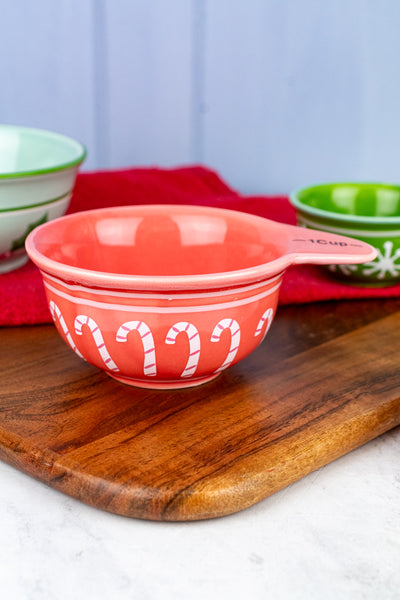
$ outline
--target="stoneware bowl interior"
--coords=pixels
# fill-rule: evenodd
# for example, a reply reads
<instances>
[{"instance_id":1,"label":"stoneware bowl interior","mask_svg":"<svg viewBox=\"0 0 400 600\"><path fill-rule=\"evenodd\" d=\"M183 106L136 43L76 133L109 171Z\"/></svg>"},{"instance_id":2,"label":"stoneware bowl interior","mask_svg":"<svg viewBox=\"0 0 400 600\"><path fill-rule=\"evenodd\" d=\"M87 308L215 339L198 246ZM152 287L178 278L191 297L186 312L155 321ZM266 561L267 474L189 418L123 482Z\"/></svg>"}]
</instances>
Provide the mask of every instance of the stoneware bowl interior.
<instances>
[{"instance_id":1,"label":"stoneware bowl interior","mask_svg":"<svg viewBox=\"0 0 400 600\"><path fill-rule=\"evenodd\" d=\"M291 194L291 202L296 210L298 224L306 227L353 237L373 245L377 251L376 259L367 263L350 265L348 264L332 265L328 267L332 273L351 284L358 284L370 286L392 285L400 281L400 186L381 183L364 183L350 182L348 183L334 183L311 186L300 189Z\"/></svg>"},{"instance_id":2,"label":"stoneware bowl interior","mask_svg":"<svg viewBox=\"0 0 400 600\"><path fill-rule=\"evenodd\" d=\"M71 138L52 132L30 128L8 125L0 125L0 274L22 266L27 259L24 249L24 241L28 233L38 224L63 215L67 210L79 167L86 155L86 151L82 144Z\"/></svg>"},{"instance_id":3,"label":"stoneware bowl interior","mask_svg":"<svg viewBox=\"0 0 400 600\"><path fill-rule=\"evenodd\" d=\"M26 246L29 255L41 270L51 313L61 335L78 355L124 383L153 388L184 387L206 382L253 351L265 336L275 315L283 273L290 264L310 262L321 264L336 262L358 262L372 259L376 255L373 248L355 240L321 232L305 234L303 229L278 223L240 212L192 206L155 205L112 208L76 213L39 226L27 237Z\"/></svg>"}]
</instances>

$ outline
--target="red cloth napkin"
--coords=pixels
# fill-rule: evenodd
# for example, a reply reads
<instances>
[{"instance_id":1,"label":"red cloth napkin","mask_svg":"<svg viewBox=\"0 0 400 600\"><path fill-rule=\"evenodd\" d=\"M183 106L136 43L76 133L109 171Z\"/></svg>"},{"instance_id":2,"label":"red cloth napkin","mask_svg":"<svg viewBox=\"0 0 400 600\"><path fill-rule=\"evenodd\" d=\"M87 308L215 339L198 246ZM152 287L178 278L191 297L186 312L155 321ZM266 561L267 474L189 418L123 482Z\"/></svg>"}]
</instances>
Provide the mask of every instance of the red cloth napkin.
<instances>
[{"instance_id":1,"label":"red cloth napkin","mask_svg":"<svg viewBox=\"0 0 400 600\"><path fill-rule=\"evenodd\" d=\"M136 204L190 204L214 206L248 212L286 223L295 224L295 213L287 198L283 196L242 196L232 189L213 171L203 167L194 166L172 169L163 169L153 168L113 170L79 174L68 213L101 207ZM0 326L45 323L52 321L47 305L40 274L35 265L30 261L24 267L7 274L0 275ZM400 285L384 288L361 288L339 283L329 277L329 274L319 267L311 266L297 266L288 269L284 277L280 295L280 304L306 303L324 300L400 296Z\"/></svg>"}]
</instances>

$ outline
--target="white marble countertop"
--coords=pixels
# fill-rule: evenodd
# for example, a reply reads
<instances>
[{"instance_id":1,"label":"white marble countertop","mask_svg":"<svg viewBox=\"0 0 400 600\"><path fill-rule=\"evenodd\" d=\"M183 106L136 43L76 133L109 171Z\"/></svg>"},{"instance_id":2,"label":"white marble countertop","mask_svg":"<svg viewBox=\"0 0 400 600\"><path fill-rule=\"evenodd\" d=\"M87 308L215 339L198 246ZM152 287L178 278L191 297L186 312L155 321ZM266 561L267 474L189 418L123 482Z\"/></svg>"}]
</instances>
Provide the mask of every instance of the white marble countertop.
<instances>
[{"instance_id":1,"label":"white marble countertop","mask_svg":"<svg viewBox=\"0 0 400 600\"><path fill-rule=\"evenodd\" d=\"M237 599L362 600L400 599L400 428L397 428L305 478L249 509L225 518L189 523L160 523L123 518L94 509L51 489L0 462L0 580L1 598L5 600L170 600Z\"/></svg>"}]
</instances>

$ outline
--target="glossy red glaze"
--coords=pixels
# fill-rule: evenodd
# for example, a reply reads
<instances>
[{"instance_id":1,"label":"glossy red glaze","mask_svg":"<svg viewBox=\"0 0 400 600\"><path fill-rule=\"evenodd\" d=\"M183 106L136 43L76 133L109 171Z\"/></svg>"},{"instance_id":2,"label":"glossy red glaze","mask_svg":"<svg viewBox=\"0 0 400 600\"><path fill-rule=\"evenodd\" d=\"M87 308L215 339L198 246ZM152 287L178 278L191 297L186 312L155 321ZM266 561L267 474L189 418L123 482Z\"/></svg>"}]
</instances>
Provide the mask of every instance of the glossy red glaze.
<instances>
[{"instance_id":1,"label":"glossy red glaze","mask_svg":"<svg viewBox=\"0 0 400 600\"><path fill-rule=\"evenodd\" d=\"M374 258L375 252L371 246L352 239L280 224L244 213L204 207L169 206L133 206L77 213L40 226L29 235L26 245L28 253L41 270L51 311L60 334L79 355L123 382L148 387L185 387L207 381L254 350L268 331L276 311L283 272L289 264L309 262L321 264L365 262Z\"/></svg>"}]
</instances>

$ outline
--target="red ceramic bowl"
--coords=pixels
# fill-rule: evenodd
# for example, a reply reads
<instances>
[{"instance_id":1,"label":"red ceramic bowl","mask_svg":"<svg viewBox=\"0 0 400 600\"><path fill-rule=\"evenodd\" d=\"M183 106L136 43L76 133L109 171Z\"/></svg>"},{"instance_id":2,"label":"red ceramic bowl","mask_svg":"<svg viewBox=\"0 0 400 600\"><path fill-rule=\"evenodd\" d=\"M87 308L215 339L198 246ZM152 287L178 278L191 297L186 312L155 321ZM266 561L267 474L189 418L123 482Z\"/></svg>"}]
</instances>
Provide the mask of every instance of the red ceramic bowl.
<instances>
[{"instance_id":1,"label":"red ceramic bowl","mask_svg":"<svg viewBox=\"0 0 400 600\"><path fill-rule=\"evenodd\" d=\"M41 270L51 313L61 335L77 354L118 380L132 385L155 388L176 388L196 385L211 380L223 370L247 356L264 338L275 315L283 272L292 263L340 264L365 262L374 259L376 251L365 243L341 236L285 225L241 212L194 206L153 205L122 207L82 212L57 219L36 228L28 237L26 247L28 254Z\"/></svg>"}]
</instances>

